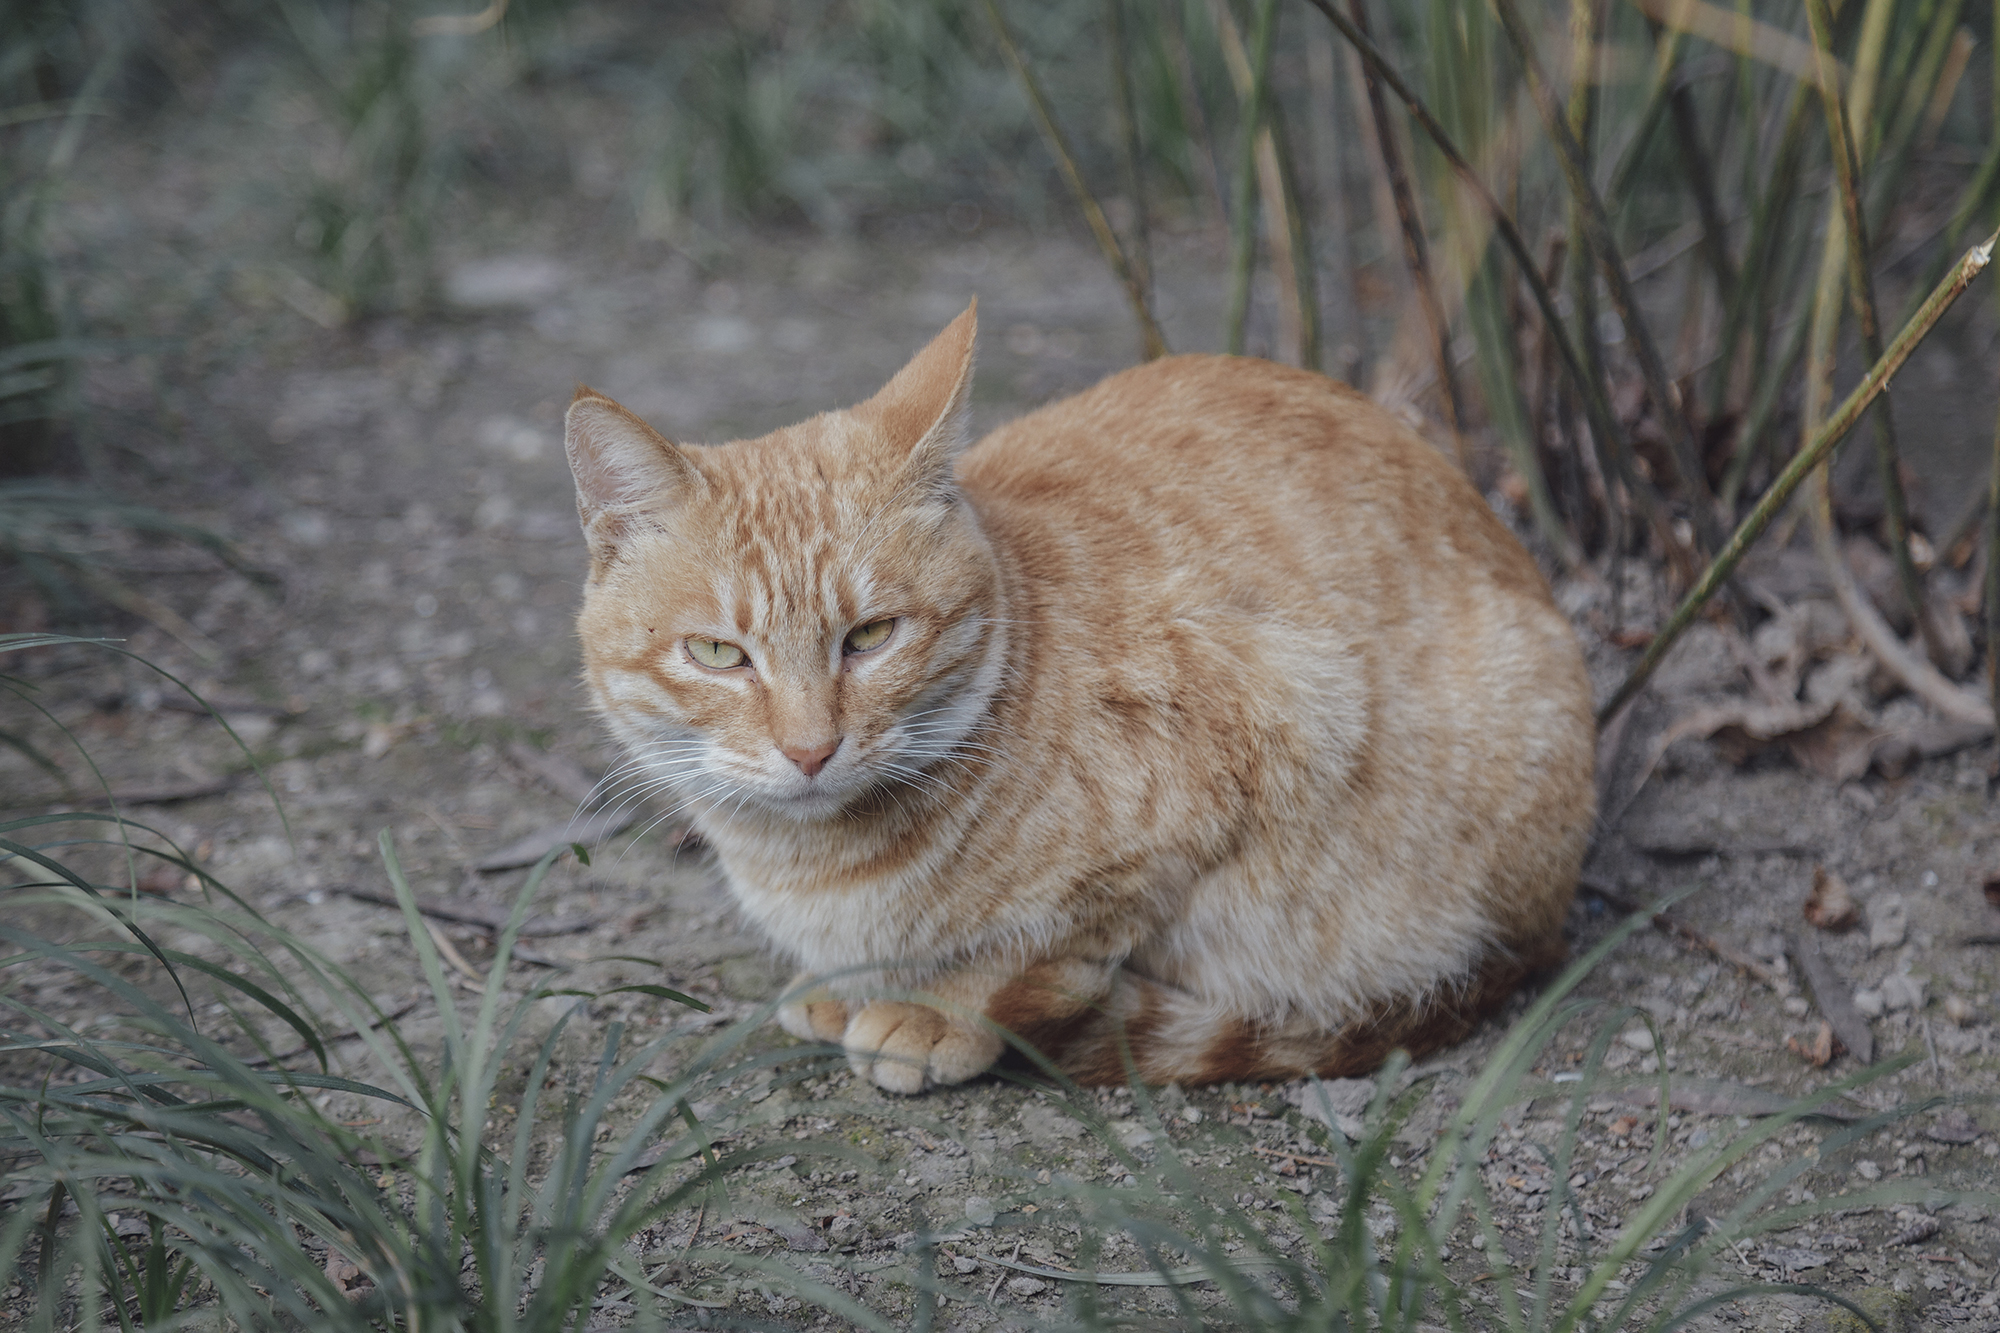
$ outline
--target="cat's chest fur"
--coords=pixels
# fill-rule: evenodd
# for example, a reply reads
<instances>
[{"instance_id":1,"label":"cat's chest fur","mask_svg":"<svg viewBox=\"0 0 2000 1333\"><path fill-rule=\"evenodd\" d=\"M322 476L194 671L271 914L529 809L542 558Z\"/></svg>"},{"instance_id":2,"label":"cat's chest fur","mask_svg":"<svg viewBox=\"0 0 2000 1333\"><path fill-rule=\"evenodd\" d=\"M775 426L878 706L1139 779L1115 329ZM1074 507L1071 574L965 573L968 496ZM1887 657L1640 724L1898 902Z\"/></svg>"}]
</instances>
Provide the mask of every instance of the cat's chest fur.
<instances>
[{"instance_id":1,"label":"cat's chest fur","mask_svg":"<svg viewBox=\"0 0 2000 1333\"><path fill-rule=\"evenodd\" d=\"M585 427L578 477L595 562L581 626L593 698L633 755L632 772L689 807L749 918L811 972L906 963L905 978L1074 957L1120 964L1226 1012L1338 1026L1369 1006L1469 977L1493 954L1534 955L1557 931L1591 822L1589 698L1578 651L1531 561L1451 465L1368 401L1320 377L1243 359L1185 356L1134 369L964 446L959 430L971 343L956 324L873 401L757 441L697 451L646 440L619 454L613 426Z\"/></svg>"}]
</instances>

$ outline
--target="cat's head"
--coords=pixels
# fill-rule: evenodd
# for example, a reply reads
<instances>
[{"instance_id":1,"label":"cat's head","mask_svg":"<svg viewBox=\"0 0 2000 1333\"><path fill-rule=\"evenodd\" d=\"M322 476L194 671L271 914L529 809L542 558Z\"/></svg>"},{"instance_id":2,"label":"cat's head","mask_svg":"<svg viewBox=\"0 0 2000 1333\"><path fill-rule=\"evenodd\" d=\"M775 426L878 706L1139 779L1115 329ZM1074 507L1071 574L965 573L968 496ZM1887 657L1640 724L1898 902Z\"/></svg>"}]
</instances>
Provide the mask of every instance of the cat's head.
<instances>
[{"instance_id":1,"label":"cat's head","mask_svg":"<svg viewBox=\"0 0 2000 1333\"><path fill-rule=\"evenodd\" d=\"M976 323L969 307L869 401L751 440L710 447L674 445L611 400L581 388L567 413L567 447L592 563L578 628L593 702L629 749L635 785L717 812L743 808L804 819L827 819L885 785L932 783L930 771L976 728L999 681L1004 654L997 567L975 515L960 495L953 465L963 447Z\"/></svg>"}]
</instances>

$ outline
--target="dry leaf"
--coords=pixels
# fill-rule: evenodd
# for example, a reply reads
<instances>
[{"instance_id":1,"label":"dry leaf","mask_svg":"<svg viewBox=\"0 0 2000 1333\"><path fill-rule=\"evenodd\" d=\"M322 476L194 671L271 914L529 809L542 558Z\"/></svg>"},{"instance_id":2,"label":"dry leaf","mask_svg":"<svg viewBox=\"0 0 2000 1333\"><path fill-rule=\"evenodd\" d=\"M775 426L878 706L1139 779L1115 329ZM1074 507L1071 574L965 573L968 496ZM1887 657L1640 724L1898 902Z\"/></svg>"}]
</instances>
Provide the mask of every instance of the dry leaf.
<instances>
[{"instance_id":1,"label":"dry leaf","mask_svg":"<svg viewBox=\"0 0 2000 1333\"><path fill-rule=\"evenodd\" d=\"M1982 888L1984 895L1989 903L2000 909L2000 872L1995 872L1986 876L1983 881Z\"/></svg>"},{"instance_id":2,"label":"dry leaf","mask_svg":"<svg viewBox=\"0 0 2000 1333\"><path fill-rule=\"evenodd\" d=\"M1834 1038L1832 1024L1823 1020L1818 1031L1809 1048L1796 1037L1787 1038L1787 1048L1804 1059L1815 1068L1821 1068L1830 1063L1834 1055Z\"/></svg>"},{"instance_id":3,"label":"dry leaf","mask_svg":"<svg viewBox=\"0 0 2000 1333\"><path fill-rule=\"evenodd\" d=\"M1880 733L1851 703L1841 698L1818 703L1755 703L1747 700L1698 708L1672 723L1656 741L1643 772L1648 776L1671 744L1686 737L1710 738L1720 753L1733 764L1742 765L1772 744L1783 743L1801 766L1835 781L1847 781L1867 772Z\"/></svg>"},{"instance_id":4,"label":"dry leaf","mask_svg":"<svg viewBox=\"0 0 2000 1333\"><path fill-rule=\"evenodd\" d=\"M329 1248L323 1270L340 1292L350 1300L357 1300L372 1287L372 1280L346 1256L337 1250Z\"/></svg>"},{"instance_id":5,"label":"dry leaf","mask_svg":"<svg viewBox=\"0 0 2000 1333\"><path fill-rule=\"evenodd\" d=\"M1859 922L1859 911L1844 880L1821 865L1814 868L1813 887L1804 905L1804 919L1819 929L1832 932L1847 931Z\"/></svg>"}]
</instances>

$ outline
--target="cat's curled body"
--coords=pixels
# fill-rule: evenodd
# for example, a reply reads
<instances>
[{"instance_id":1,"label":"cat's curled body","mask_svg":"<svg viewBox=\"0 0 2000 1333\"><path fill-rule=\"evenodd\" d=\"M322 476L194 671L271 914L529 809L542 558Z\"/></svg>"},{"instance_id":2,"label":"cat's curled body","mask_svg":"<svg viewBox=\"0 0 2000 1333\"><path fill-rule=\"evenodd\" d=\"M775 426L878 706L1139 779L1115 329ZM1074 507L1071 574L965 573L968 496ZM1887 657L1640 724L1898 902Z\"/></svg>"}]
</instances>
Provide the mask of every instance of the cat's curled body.
<instances>
[{"instance_id":1,"label":"cat's curled body","mask_svg":"<svg viewBox=\"0 0 2000 1333\"><path fill-rule=\"evenodd\" d=\"M610 401L581 390L569 416L569 447L593 563L580 624L590 691L641 776L689 810L747 916L822 986L780 1011L789 1031L844 1044L859 1071L900 1092L974 1076L1001 1054L1000 1027L1029 1038L1082 1081L1123 1081L1125 1049L1146 1080L1192 1082L1365 1072L1398 1044L1419 1050L1457 1039L1527 973L1562 957L1562 925L1593 819L1590 696L1578 648L1531 560L1456 470L1376 405L1325 378L1253 360L1180 356L1130 370L964 446L974 318L968 310L869 403L718 449L674 447Z\"/></svg>"}]
</instances>

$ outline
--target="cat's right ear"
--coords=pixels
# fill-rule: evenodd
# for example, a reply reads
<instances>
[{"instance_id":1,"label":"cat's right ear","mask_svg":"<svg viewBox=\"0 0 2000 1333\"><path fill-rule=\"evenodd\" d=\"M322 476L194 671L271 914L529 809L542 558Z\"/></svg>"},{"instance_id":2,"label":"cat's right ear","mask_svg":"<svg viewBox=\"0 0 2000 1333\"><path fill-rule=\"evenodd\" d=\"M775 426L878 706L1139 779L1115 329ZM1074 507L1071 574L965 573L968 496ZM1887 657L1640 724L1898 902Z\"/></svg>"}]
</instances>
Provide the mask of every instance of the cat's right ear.
<instances>
[{"instance_id":1,"label":"cat's right ear","mask_svg":"<svg viewBox=\"0 0 2000 1333\"><path fill-rule=\"evenodd\" d=\"M699 473L680 450L624 407L584 386L579 386L566 415L566 451L577 490L579 514L592 557L593 574L610 563L635 527L682 500L703 484Z\"/></svg>"}]
</instances>

